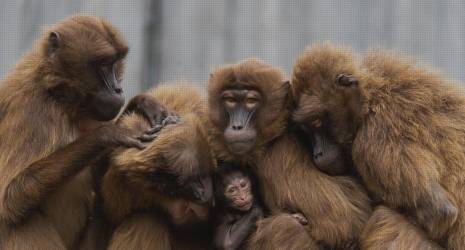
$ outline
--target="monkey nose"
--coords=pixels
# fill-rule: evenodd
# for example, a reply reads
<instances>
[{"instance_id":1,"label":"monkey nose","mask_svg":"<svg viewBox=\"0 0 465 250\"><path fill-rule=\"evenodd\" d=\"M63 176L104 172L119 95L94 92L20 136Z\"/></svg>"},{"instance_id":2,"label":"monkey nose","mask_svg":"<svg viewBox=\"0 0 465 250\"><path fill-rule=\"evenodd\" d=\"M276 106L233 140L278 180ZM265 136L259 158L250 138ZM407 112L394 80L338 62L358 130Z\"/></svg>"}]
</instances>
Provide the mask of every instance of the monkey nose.
<instances>
[{"instance_id":1,"label":"monkey nose","mask_svg":"<svg viewBox=\"0 0 465 250\"><path fill-rule=\"evenodd\" d=\"M314 152L313 157L316 159L322 156L323 154L323 152L321 151L316 151L318 152Z\"/></svg>"},{"instance_id":2,"label":"monkey nose","mask_svg":"<svg viewBox=\"0 0 465 250\"><path fill-rule=\"evenodd\" d=\"M243 129L243 126L241 125L232 125L232 129L235 130L239 130Z\"/></svg>"}]
</instances>

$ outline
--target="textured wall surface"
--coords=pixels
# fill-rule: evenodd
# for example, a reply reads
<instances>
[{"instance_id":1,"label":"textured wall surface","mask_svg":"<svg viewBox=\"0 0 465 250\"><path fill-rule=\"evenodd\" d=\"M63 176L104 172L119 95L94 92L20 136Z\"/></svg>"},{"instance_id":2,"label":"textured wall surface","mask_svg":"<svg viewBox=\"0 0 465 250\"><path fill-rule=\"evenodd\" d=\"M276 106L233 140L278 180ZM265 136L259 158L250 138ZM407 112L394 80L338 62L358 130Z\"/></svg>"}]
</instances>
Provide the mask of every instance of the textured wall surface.
<instances>
[{"instance_id":1,"label":"textured wall surface","mask_svg":"<svg viewBox=\"0 0 465 250\"><path fill-rule=\"evenodd\" d=\"M232 0L195 0L190 1L176 0L163 1L151 0L119 1L87 0L60 1L44 0L0 0L0 76L2 77L29 48L45 26L53 23L70 14L81 12L105 17L122 30L131 48L124 84L128 97L159 82L179 79L195 81L204 85L210 70L220 64L233 62L249 57L258 57L276 66L280 66L289 74L296 56L308 45L315 42L330 40L335 43L353 46L359 53L374 47L391 48L417 58L422 64L438 68L453 79L465 82L465 1L408 0L377 1L365 0L346 1L326 0L304 1L273 0L267 1Z\"/></svg>"}]
</instances>

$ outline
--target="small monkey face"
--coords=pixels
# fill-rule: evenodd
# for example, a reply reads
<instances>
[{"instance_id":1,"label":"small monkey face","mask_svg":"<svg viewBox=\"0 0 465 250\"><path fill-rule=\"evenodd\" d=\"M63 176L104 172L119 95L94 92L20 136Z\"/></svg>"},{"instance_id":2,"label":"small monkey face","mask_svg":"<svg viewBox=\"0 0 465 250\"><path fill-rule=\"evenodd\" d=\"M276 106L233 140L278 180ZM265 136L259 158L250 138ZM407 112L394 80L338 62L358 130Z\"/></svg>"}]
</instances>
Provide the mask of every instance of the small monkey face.
<instances>
[{"instance_id":1,"label":"small monkey face","mask_svg":"<svg viewBox=\"0 0 465 250\"><path fill-rule=\"evenodd\" d=\"M257 136L257 133L254 122L254 115L261 105L261 96L259 91L241 88L236 89L229 89L222 92L221 97L223 106L229 120L228 124L224 132L224 137L230 149L234 154L241 155L247 153L255 144Z\"/></svg>"},{"instance_id":2,"label":"small monkey face","mask_svg":"<svg viewBox=\"0 0 465 250\"><path fill-rule=\"evenodd\" d=\"M253 203L253 196L251 186L251 181L248 177L243 175L240 173L232 173L226 180L224 192L224 196L229 203L230 207L237 209L241 211L248 211L252 207Z\"/></svg>"}]
</instances>

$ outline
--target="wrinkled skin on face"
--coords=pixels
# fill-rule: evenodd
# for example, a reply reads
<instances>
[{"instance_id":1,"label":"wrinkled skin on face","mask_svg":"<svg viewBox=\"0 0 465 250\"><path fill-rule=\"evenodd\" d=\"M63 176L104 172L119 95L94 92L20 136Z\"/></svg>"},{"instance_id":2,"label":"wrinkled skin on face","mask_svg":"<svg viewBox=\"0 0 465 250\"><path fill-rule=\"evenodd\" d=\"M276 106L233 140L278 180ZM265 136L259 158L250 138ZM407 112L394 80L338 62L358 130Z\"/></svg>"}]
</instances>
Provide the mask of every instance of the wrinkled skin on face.
<instances>
[{"instance_id":1,"label":"wrinkled skin on face","mask_svg":"<svg viewBox=\"0 0 465 250\"><path fill-rule=\"evenodd\" d=\"M223 184L223 193L227 203L230 208L236 209L242 211L248 211L252 207L254 198L253 197L251 182L250 178L238 171L232 173L225 177L222 182Z\"/></svg>"},{"instance_id":2,"label":"wrinkled skin on face","mask_svg":"<svg viewBox=\"0 0 465 250\"><path fill-rule=\"evenodd\" d=\"M258 91L244 88L239 88L237 89L229 89L222 92L221 96L223 105L229 118L229 122L224 132L224 137L230 149L234 154L241 155L246 153L256 144L257 134L253 119L254 113L259 109L261 102L261 96Z\"/></svg>"}]
</instances>

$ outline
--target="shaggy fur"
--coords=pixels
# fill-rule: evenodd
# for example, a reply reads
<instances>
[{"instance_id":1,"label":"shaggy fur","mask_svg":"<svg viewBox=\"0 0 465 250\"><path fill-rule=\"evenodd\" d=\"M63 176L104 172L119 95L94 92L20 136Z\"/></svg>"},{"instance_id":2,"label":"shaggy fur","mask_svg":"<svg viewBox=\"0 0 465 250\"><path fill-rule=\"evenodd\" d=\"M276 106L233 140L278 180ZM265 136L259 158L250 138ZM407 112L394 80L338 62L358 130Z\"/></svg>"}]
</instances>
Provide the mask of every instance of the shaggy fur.
<instances>
[{"instance_id":1,"label":"shaggy fur","mask_svg":"<svg viewBox=\"0 0 465 250\"><path fill-rule=\"evenodd\" d=\"M268 249L266 243L279 241L283 235L289 235L285 230L290 227L294 231L301 232L288 240L277 245L287 249L298 249L303 245L317 249L318 244L336 248L342 248L357 241L359 235L371 212L370 201L363 189L352 177L332 177L318 171L312 162L307 151L299 144L297 139L286 132L286 127L290 106L288 89L283 87L283 77L280 71L260 61L248 60L238 64L223 66L212 74L209 87L209 108L213 134L212 138L215 152L221 160L231 161L250 167L258 178L261 193L265 204L271 211L273 215L298 212L303 214L309 221L308 226L292 225L277 227L283 223L283 216L278 216L269 218L260 222L260 229L250 238L249 247L253 249ZM238 83L246 83L256 87L265 99L262 109L257 111L257 128L259 136L259 143L241 159L237 159L227 150L222 133L226 123L226 118L222 112L222 105L218 102L221 91ZM302 230L306 230L307 234L301 234ZM302 237L308 237L303 242Z\"/></svg>"},{"instance_id":2,"label":"shaggy fur","mask_svg":"<svg viewBox=\"0 0 465 250\"><path fill-rule=\"evenodd\" d=\"M90 76L87 68L79 67L90 57L106 54L118 53L125 55L128 49L120 33L107 22L94 17L75 16L67 19L54 26L37 41L34 48L22 59L0 84L0 245L0 249L69 249L76 245L82 230L86 224L90 204L92 199L90 176L88 170L80 171L84 166L89 166L89 160L97 156L102 148L94 143L72 143L79 137L78 128L84 117L80 109L85 103L85 96L93 91L100 82ZM61 47L53 57L48 55L49 42L48 37L52 31L60 34ZM63 64L56 56L69 58L70 64ZM119 75L122 76L122 63L118 63ZM59 152L53 157L48 157L55 152Z\"/></svg>"},{"instance_id":3,"label":"shaggy fur","mask_svg":"<svg viewBox=\"0 0 465 250\"><path fill-rule=\"evenodd\" d=\"M361 248L367 250L378 250L401 249L407 249L438 250L443 249L437 244L429 239L423 230L412 224L411 221L402 215L384 206L378 206L375 210L367 223L367 225L363 230L361 237Z\"/></svg>"},{"instance_id":4,"label":"shaggy fur","mask_svg":"<svg viewBox=\"0 0 465 250\"><path fill-rule=\"evenodd\" d=\"M435 73L428 70L415 67L412 63L394 54L379 51L369 52L360 65L350 50L325 44L312 47L306 50L295 65L292 86L298 108L294 117L296 121L302 124L312 124L317 119L327 118L322 125L329 128L334 140L351 148L354 165L375 198L392 208L402 210L412 215L427 232L429 236L442 244L448 249L462 249L465 243L465 200L462 195L465 191L465 98L454 84ZM341 73L354 75L358 80L358 84L346 87L340 86L335 83L336 76ZM304 104L310 100L312 104Z\"/></svg>"},{"instance_id":5,"label":"shaggy fur","mask_svg":"<svg viewBox=\"0 0 465 250\"><path fill-rule=\"evenodd\" d=\"M147 94L163 105L181 116L182 123L163 128L158 137L143 150L121 148L114 151L110 160L109 167L102 180L100 189L103 200L103 208L105 215L116 228L110 241L110 249L150 249L154 246L159 249L169 248L175 241L169 224L162 218L168 215L154 211L165 211L170 204L179 198L171 195L164 185L164 179L158 179L157 174L162 173L173 173L180 176L178 180L180 185L189 178L209 172L213 167L214 162L208 144L207 137L202 120L205 116L205 104L197 90L187 84L168 84L154 89ZM146 131L149 127L148 123L140 114L133 113L123 116L119 121L120 126L136 131ZM165 239L171 239L171 243Z\"/></svg>"}]
</instances>

